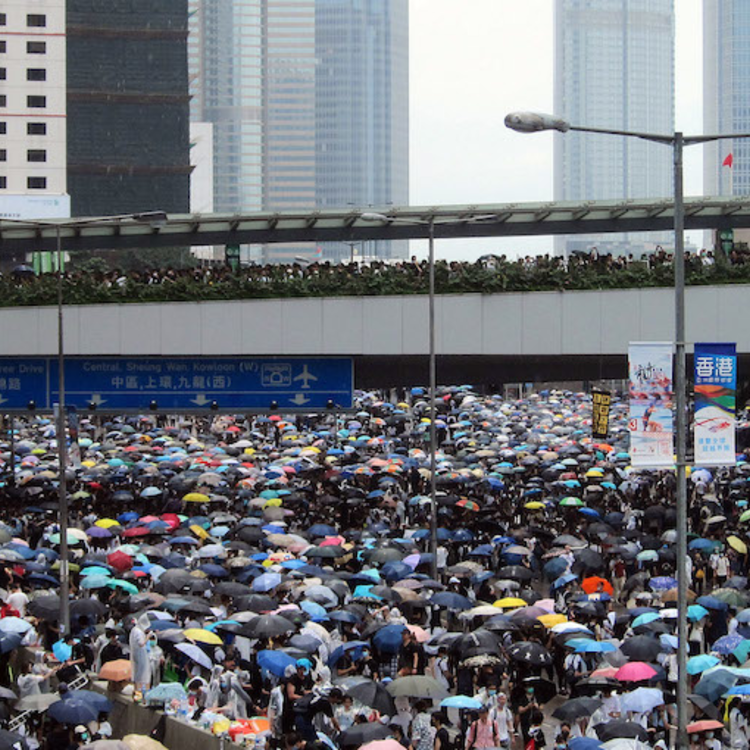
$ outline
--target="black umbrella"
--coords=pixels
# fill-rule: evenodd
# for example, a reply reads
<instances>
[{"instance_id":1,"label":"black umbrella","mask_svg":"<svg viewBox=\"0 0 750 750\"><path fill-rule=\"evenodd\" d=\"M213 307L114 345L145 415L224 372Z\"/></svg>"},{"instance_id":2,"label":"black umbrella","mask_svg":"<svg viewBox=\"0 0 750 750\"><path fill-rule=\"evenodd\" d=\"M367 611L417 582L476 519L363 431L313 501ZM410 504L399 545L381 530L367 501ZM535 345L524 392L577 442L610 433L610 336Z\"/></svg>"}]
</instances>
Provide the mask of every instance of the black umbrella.
<instances>
[{"instance_id":1,"label":"black umbrella","mask_svg":"<svg viewBox=\"0 0 750 750\"><path fill-rule=\"evenodd\" d=\"M654 661L662 649L660 642L654 637L647 635L639 635L625 640L620 647L621 651L632 660L648 662Z\"/></svg>"},{"instance_id":2,"label":"black umbrella","mask_svg":"<svg viewBox=\"0 0 750 750\"><path fill-rule=\"evenodd\" d=\"M392 697L382 685L372 680L367 680L356 684L346 689L347 693L365 705L377 710L383 715L394 716L396 713L395 705Z\"/></svg>"},{"instance_id":3,"label":"black umbrella","mask_svg":"<svg viewBox=\"0 0 750 750\"><path fill-rule=\"evenodd\" d=\"M507 650L508 654L513 661L524 663L534 666L548 666L552 664L552 658L548 650L540 644L533 642L518 642L511 645Z\"/></svg>"},{"instance_id":4,"label":"black umbrella","mask_svg":"<svg viewBox=\"0 0 750 750\"><path fill-rule=\"evenodd\" d=\"M598 573L604 569L604 562L601 554L591 549L584 549L576 552L574 556L575 558L572 568L572 572L576 574L587 574Z\"/></svg>"},{"instance_id":5,"label":"black umbrella","mask_svg":"<svg viewBox=\"0 0 750 750\"><path fill-rule=\"evenodd\" d=\"M85 598L72 601L70 605L70 617L80 617L85 616L91 618L97 618L102 617L107 613L108 609L102 602L97 599L89 598Z\"/></svg>"},{"instance_id":6,"label":"black umbrella","mask_svg":"<svg viewBox=\"0 0 750 750\"><path fill-rule=\"evenodd\" d=\"M705 715L709 718L717 720L719 719L719 712L716 705L705 697L697 694L689 694L687 697L689 701Z\"/></svg>"},{"instance_id":7,"label":"black umbrella","mask_svg":"<svg viewBox=\"0 0 750 750\"><path fill-rule=\"evenodd\" d=\"M252 589L248 585L233 581L222 581L215 586L214 591L217 594L221 596L228 596L232 598L241 597L252 594ZM271 607L272 609L276 607Z\"/></svg>"},{"instance_id":8,"label":"black umbrella","mask_svg":"<svg viewBox=\"0 0 750 750\"><path fill-rule=\"evenodd\" d=\"M573 722L580 718L589 717L602 705L602 701L595 698L583 697L568 700L557 708L552 714L553 717L561 721L568 722Z\"/></svg>"},{"instance_id":9,"label":"black umbrella","mask_svg":"<svg viewBox=\"0 0 750 750\"><path fill-rule=\"evenodd\" d=\"M373 723L356 724L340 734L338 740L339 745L343 748L350 747L356 748L369 742L377 740L385 739L391 736L391 729L378 722Z\"/></svg>"},{"instance_id":10,"label":"black umbrella","mask_svg":"<svg viewBox=\"0 0 750 750\"><path fill-rule=\"evenodd\" d=\"M2 729L0 729L0 750L28 750L28 746L25 740L21 735Z\"/></svg>"},{"instance_id":11,"label":"black umbrella","mask_svg":"<svg viewBox=\"0 0 750 750\"><path fill-rule=\"evenodd\" d=\"M59 615L60 605L60 600L58 596L54 594L37 597L31 600L27 607L30 614L42 620L57 621Z\"/></svg>"},{"instance_id":12,"label":"black umbrella","mask_svg":"<svg viewBox=\"0 0 750 750\"><path fill-rule=\"evenodd\" d=\"M460 659L466 658L471 655L477 655L481 653L487 653L500 654L500 639L493 633L485 629L479 629L475 631L467 634L459 636L451 645L451 650L458 655Z\"/></svg>"},{"instance_id":13,"label":"black umbrella","mask_svg":"<svg viewBox=\"0 0 750 750\"><path fill-rule=\"evenodd\" d=\"M637 723L623 720L615 720L596 725L594 728L600 740L603 742L618 738L634 738L645 742L649 740L649 736L647 730L641 725Z\"/></svg>"},{"instance_id":14,"label":"black umbrella","mask_svg":"<svg viewBox=\"0 0 750 750\"><path fill-rule=\"evenodd\" d=\"M272 611L278 608L278 602L266 595L260 594L250 594L245 596L241 596L235 603L238 611L249 611L259 613Z\"/></svg>"},{"instance_id":15,"label":"black umbrella","mask_svg":"<svg viewBox=\"0 0 750 750\"><path fill-rule=\"evenodd\" d=\"M238 633L244 636L252 638L265 638L276 637L294 630L294 624L284 617L277 615L262 615L245 624Z\"/></svg>"},{"instance_id":16,"label":"black umbrella","mask_svg":"<svg viewBox=\"0 0 750 750\"><path fill-rule=\"evenodd\" d=\"M516 580L525 582L530 581L533 577L533 572L529 569L520 565L511 565L500 568L497 572L498 578Z\"/></svg>"}]
</instances>

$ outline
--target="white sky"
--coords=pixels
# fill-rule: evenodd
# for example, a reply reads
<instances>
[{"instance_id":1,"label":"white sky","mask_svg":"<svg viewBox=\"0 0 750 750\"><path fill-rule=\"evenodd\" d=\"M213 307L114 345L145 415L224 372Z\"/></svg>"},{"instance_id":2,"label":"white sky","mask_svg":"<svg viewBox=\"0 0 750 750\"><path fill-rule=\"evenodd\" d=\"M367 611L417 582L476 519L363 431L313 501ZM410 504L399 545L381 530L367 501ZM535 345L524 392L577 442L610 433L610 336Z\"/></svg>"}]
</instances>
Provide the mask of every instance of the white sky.
<instances>
[{"instance_id":1,"label":"white sky","mask_svg":"<svg viewBox=\"0 0 750 750\"><path fill-rule=\"evenodd\" d=\"M506 113L516 110L553 111L553 0L410 0L410 205L428 205L541 201L552 200L552 133L525 135L506 129L503 122ZM702 36L700 0L675 0L677 17L676 62L676 127L689 134L702 133ZM501 252L510 255L551 251L550 237L446 241L436 242L436 257L471 260L486 252ZM702 195L701 149L695 146L685 152L685 195ZM424 243L414 243L413 252L425 255ZM688 236L700 245L700 232Z\"/></svg>"}]
</instances>

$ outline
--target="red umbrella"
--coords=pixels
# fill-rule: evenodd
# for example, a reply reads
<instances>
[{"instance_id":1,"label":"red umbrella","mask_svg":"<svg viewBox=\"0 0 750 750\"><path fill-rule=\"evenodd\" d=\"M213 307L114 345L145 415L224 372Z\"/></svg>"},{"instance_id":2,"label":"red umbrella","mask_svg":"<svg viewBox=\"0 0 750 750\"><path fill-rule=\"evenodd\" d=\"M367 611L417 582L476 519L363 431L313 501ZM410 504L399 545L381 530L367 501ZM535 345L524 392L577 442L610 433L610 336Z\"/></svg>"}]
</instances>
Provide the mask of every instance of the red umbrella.
<instances>
[{"instance_id":1,"label":"red umbrella","mask_svg":"<svg viewBox=\"0 0 750 750\"><path fill-rule=\"evenodd\" d=\"M614 674L615 678L621 681L634 682L638 682L651 679L657 674L656 670L650 665L644 662L629 662L622 667Z\"/></svg>"},{"instance_id":2,"label":"red umbrella","mask_svg":"<svg viewBox=\"0 0 750 750\"><path fill-rule=\"evenodd\" d=\"M150 529L147 527L141 527L143 526L126 529L123 533L123 537L131 537L144 536L150 534Z\"/></svg>"},{"instance_id":3,"label":"red umbrella","mask_svg":"<svg viewBox=\"0 0 750 750\"><path fill-rule=\"evenodd\" d=\"M689 734L715 730L724 728L723 722L711 719L704 719L692 723L688 725L686 730Z\"/></svg>"},{"instance_id":4,"label":"red umbrella","mask_svg":"<svg viewBox=\"0 0 750 750\"><path fill-rule=\"evenodd\" d=\"M121 573L129 570L133 567L133 559L123 552L118 550L118 551L112 553L107 556L107 563L110 565Z\"/></svg>"},{"instance_id":5,"label":"red umbrella","mask_svg":"<svg viewBox=\"0 0 750 750\"><path fill-rule=\"evenodd\" d=\"M586 594L592 594L601 592L605 592L611 596L614 596L614 590L612 585L607 580L597 576L593 576L584 579L582 582L581 587Z\"/></svg>"}]
</instances>

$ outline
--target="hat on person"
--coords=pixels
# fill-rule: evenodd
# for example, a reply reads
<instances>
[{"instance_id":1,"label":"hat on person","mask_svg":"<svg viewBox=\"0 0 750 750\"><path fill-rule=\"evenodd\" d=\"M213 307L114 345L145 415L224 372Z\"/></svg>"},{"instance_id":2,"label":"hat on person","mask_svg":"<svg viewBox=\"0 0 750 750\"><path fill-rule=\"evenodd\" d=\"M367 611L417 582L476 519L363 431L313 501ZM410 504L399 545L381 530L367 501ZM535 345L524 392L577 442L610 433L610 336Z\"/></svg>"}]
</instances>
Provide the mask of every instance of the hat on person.
<instances>
[{"instance_id":1,"label":"hat on person","mask_svg":"<svg viewBox=\"0 0 750 750\"><path fill-rule=\"evenodd\" d=\"M88 728L84 725L77 725L75 728L75 734L83 734L87 732Z\"/></svg>"}]
</instances>

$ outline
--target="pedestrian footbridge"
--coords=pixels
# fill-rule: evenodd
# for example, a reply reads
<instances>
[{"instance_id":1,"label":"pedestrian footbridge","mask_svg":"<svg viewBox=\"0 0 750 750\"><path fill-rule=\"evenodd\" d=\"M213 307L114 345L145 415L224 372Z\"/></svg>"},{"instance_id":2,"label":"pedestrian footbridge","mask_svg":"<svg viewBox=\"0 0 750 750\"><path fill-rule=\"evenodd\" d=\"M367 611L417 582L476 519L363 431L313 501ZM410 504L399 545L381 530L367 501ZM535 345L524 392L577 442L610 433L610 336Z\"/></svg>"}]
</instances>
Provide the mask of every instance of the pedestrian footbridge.
<instances>
[{"instance_id":1,"label":"pedestrian footbridge","mask_svg":"<svg viewBox=\"0 0 750 750\"><path fill-rule=\"evenodd\" d=\"M428 327L428 299L427 295L336 298L300 298L218 301L194 303L148 303L66 306L64 310L64 347L66 356L349 356L354 358L356 387L408 385L427 381ZM627 348L630 341L672 341L674 337L674 296L670 287L621 290L444 295L436 297L436 345L439 381L494 384L535 380L540 381L626 377ZM686 290L686 331L689 353L693 342L736 342L739 355L750 359L750 285L692 286ZM56 307L0 308L0 356L55 356L58 348Z\"/></svg>"}]
</instances>

